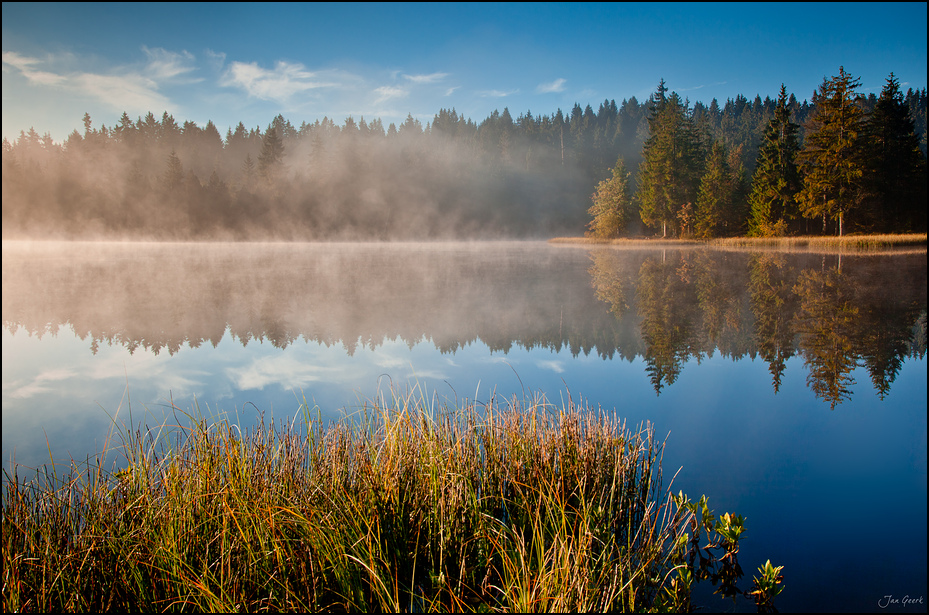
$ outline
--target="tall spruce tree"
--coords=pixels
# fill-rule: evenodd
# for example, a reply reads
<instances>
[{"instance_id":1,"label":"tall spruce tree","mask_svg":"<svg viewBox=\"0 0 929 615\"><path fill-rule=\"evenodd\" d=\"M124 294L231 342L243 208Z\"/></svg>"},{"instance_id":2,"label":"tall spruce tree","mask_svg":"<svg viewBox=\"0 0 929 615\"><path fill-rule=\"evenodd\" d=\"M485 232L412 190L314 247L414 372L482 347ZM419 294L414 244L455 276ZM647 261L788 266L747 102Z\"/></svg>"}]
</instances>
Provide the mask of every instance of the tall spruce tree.
<instances>
[{"instance_id":1,"label":"tall spruce tree","mask_svg":"<svg viewBox=\"0 0 929 615\"><path fill-rule=\"evenodd\" d=\"M695 213L695 229L697 237L708 238L730 235L730 228L738 228L741 221L734 219L734 200L736 179L730 169L727 152L723 144L717 141L713 145L707 164L706 172L701 180Z\"/></svg>"},{"instance_id":2,"label":"tall spruce tree","mask_svg":"<svg viewBox=\"0 0 929 615\"><path fill-rule=\"evenodd\" d=\"M799 212L795 198L801 187L801 180L796 160L800 148L797 136L799 126L791 121L786 87L782 84L774 114L766 128L757 160L749 201L750 208L749 235L755 236L784 235L787 231L789 221L798 217Z\"/></svg>"},{"instance_id":3,"label":"tall spruce tree","mask_svg":"<svg viewBox=\"0 0 929 615\"><path fill-rule=\"evenodd\" d=\"M803 176L803 186L797 197L801 212L808 218L822 218L825 233L827 219L833 219L838 223L838 235L843 235L846 214L854 210L860 201L861 179L863 175L862 136L864 113L856 103L856 89L860 84L860 80L845 72L841 66L839 75L824 81L819 90L814 96L815 114L809 125L803 148L798 156Z\"/></svg>"},{"instance_id":4,"label":"tall spruce tree","mask_svg":"<svg viewBox=\"0 0 929 615\"><path fill-rule=\"evenodd\" d=\"M179 191L184 182L185 176L183 166L174 149L172 149L167 159L167 167L163 175L163 184L166 190L170 192L175 192Z\"/></svg>"},{"instance_id":5,"label":"tall spruce tree","mask_svg":"<svg viewBox=\"0 0 929 615\"><path fill-rule=\"evenodd\" d=\"M275 179L283 161L284 145L276 127L272 126L266 132L262 139L262 149L259 155L258 164L258 168L259 172L264 179L271 182Z\"/></svg>"},{"instance_id":6,"label":"tall spruce tree","mask_svg":"<svg viewBox=\"0 0 929 615\"><path fill-rule=\"evenodd\" d=\"M866 171L865 176L867 208L875 228L882 230L926 230L926 159L919 147L919 143L914 124L895 76L891 73L867 122L866 131Z\"/></svg>"},{"instance_id":7,"label":"tall spruce tree","mask_svg":"<svg viewBox=\"0 0 929 615\"><path fill-rule=\"evenodd\" d=\"M662 227L663 236L667 236L669 224L674 232L678 224L678 214L682 207L696 201L699 183L703 172L704 155L701 140L686 106L675 92L666 97L667 90L662 79L653 98L649 126L650 135L643 146L643 161L640 166L639 183L639 196L642 221L649 225Z\"/></svg>"}]
</instances>

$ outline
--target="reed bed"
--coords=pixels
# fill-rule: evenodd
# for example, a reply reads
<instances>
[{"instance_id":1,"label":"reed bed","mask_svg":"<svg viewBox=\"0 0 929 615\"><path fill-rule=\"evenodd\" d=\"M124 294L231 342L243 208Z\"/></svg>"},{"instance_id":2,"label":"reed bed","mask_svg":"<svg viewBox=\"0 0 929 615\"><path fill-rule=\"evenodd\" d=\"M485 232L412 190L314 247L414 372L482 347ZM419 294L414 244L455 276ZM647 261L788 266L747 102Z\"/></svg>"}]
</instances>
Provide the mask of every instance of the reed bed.
<instances>
[{"instance_id":1,"label":"reed bed","mask_svg":"<svg viewBox=\"0 0 929 615\"><path fill-rule=\"evenodd\" d=\"M840 250L873 251L915 247L925 248L927 244L927 233L915 233L911 234L872 234L833 236L763 237L735 237L700 240L692 239L628 238L605 239L586 237L558 237L548 240L554 244L595 245L605 245L617 247L657 247L705 245L722 248L773 249L793 251L831 251Z\"/></svg>"},{"instance_id":2,"label":"reed bed","mask_svg":"<svg viewBox=\"0 0 929 615\"><path fill-rule=\"evenodd\" d=\"M548 240L549 243L556 244L585 245L608 245L624 247L642 247L647 248L669 246L695 246L706 245L706 240L666 238L614 238L610 239L604 238L588 237L555 237Z\"/></svg>"},{"instance_id":3,"label":"reed bed","mask_svg":"<svg viewBox=\"0 0 929 615\"><path fill-rule=\"evenodd\" d=\"M926 246L927 242L927 233L917 234L874 234L831 236L771 237L742 237L713 239L709 243L716 246L729 247L774 247L786 249L849 249L866 251L905 247Z\"/></svg>"},{"instance_id":4,"label":"reed bed","mask_svg":"<svg viewBox=\"0 0 929 615\"><path fill-rule=\"evenodd\" d=\"M3 611L411 611L590 612L688 609L690 596L685 551L701 511L661 489L661 446L648 425L632 430L606 412L572 403L555 408L542 397L441 408L424 394L409 394L367 403L362 412L325 425L306 409L297 425L259 422L245 432L226 420L211 423L193 416L186 426L123 430L116 467L104 455L81 464L74 462L63 476L46 466L30 481L21 481L17 469L5 477L2 526Z\"/></svg>"}]
</instances>

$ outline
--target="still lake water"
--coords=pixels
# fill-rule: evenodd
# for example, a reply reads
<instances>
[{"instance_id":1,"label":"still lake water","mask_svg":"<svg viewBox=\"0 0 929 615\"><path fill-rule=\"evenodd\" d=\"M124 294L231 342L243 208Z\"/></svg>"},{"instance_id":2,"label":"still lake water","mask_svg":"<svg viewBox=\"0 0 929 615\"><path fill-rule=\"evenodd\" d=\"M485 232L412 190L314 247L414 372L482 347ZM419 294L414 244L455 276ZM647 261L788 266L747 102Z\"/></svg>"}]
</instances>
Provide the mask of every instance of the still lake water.
<instances>
[{"instance_id":1,"label":"still lake water","mask_svg":"<svg viewBox=\"0 0 929 615\"><path fill-rule=\"evenodd\" d=\"M112 418L154 425L173 421L169 403L247 425L258 417L292 420L304 398L327 419L353 412L381 392L417 390L440 401L544 394L557 405L572 399L613 410L632 427L648 420L666 443L664 473L676 492L708 496L711 508L747 517L740 555L745 587L764 560L785 566L786 588L776 605L783 611L926 611L927 591L927 470L926 253L883 255L593 248L526 242L422 244L210 244L3 242L2 441L3 462L35 467L50 460L84 459L102 448ZM704 597L698 602L715 610L732 609L732 603ZM922 599L922 603L883 608L889 600Z\"/></svg>"}]
</instances>

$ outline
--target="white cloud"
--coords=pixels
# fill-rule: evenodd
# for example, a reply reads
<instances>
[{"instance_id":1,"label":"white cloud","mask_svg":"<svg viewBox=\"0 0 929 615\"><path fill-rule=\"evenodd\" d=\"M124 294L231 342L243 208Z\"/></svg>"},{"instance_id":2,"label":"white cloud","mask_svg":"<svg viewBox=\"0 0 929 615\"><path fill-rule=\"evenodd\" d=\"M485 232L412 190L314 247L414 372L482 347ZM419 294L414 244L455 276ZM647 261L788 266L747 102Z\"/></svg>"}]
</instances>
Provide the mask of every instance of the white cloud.
<instances>
[{"instance_id":1,"label":"white cloud","mask_svg":"<svg viewBox=\"0 0 929 615\"><path fill-rule=\"evenodd\" d=\"M483 90L477 92L478 95L484 97L505 97L513 95L519 93L518 89L508 91L494 90Z\"/></svg>"},{"instance_id":2,"label":"white cloud","mask_svg":"<svg viewBox=\"0 0 929 615\"><path fill-rule=\"evenodd\" d=\"M254 63L232 62L223 80L220 85L239 87L249 95L263 100L285 102L298 93L320 88L333 87L338 83L320 81L317 74L309 71L301 64L278 61L273 70L263 68Z\"/></svg>"},{"instance_id":3,"label":"white cloud","mask_svg":"<svg viewBox=\"0 0 929 615\"><path fill-rule=\"evenodd\" d=\"M725 85L728 82L717 82L710 84L703 84L687 88L680 88L676 91L683 92L690 91L694 91L702 89L708 85L713 86Z\"/></svg>"},{"instance_id":4,"label":"white cloud","mask_svg":"<svg viewBox=\"0 0 929 615\"><path fill-rule=\"evenodd\" d=\"M141 50L148 56L149 60L146 69L151 78L157 81L166 81L193 71L197 68L191 64L194 60L194 56L185 50L179 53L159 48L150 49L142 45Z\"/></svg>"},{"instance_id":5,"label":"white cloud","mask_svg":"<svg viewBox=\"0 0 929 615\"><path fill-rule=\"evenodd\" d=\"M149 56L149 62L143 70L119 67L109 74L89 72L56 72L36 69L41 66L74 63L70 56L53 56L43 59L24 56L14 52L3 52L3 71L18 70L33 85L52 87L66 91L71 95L83 95L97 99L116 111L144 112L154 109L165 109L172 106L169 100L158 92L159 81L168 81L193 70L192 66L185 64L193 60L193 56L185 52L179 54L160 49L149 50L143 46L143 51Z\"/></svg>"},{"instance_id":6,"label":"white cloud","mask_svg":"<svg viewBox=\"0 0 929 615\"><path fill-rule=\"evenodd\" d=\"M215 52L210 49L206 49L204 54L209 65L216 73L220 73L224 69L226 58L226 54L222 52Z\"/></svg>"},{"instance_id":7,"label":"white cloud","mask_svg":"<svg viewBox=\"0 0 929 615\"><path fill-rule=\"evenodd\" d=\"M564 92L566 80L563 78L559 78L550 83L543 83L538 85L536 89L536 93L555 93Z\"/></svg>"},{"instance_id":8,"label":"white cloud","mask_svg":"<svg viewBox=\"0 0 929 615\"><path fill-rule=\"evenodd\" d=\"M461 86L455 86L446 90L444 96L449 96L455 92L456 90L460 89Z\"/></svg>"},{"instance_id":9,"label":"white cloud","mask_svg":"<svg viewBox=\"0 0 929 615\"><path fill-rule=\"evenodd\" d=\"M448 76L448 73L439 72L426 75L403 75L404 78L415 83L434 83L443 79Z\"/></svg>"},{"instance_id":10,"label":"white cloud","mask_svg":"<svg viewBox=\"0 0 929 615\"><path fill-rule=\"evenodd\" d=\"M556 373L563 373L565 370L562 362L553 360L546 360L544 361L538 361L537 366L541 369L545 369L553 371Z\"/></svg>"},{"instance_id":11,"label":"white cloud","mask_svg":"<svg viewBox=\"0 0 929 615\"><path fill-rule=\"evenodd\" d=\"M171 106L170 101L164 96L157 92L157 84L150 79L139 75L125 75L121 76L86 73L82 73L68 78L68 86L105 103L115 110L130 110L135 113L147 111L154 109L166 109Z\"/></svg>"},{"instance_id":12,"label":"white cloud","mask_svg":"<svg viewBox=\"0 0 929 615\"><path fill-rule=\"evenodd\" d=\"M405 97L410 93L402 87L382 86L373 90L378 96L374 102L374 104L380 104L391 99Z\"/></svg>"},{"instance_id":13,"label":"white cloud","mask_svg":"<svg viewBox=\"0 0 929 615\"><path fill-rule=\"evenodd\" d=\"M23 385L21 379L11 383L3 383L4 394L14 399L26 399L38 394L46 392L54 389L54 387L45 385L45 383L67 380L75 377L76 373L72 370L64 368L58 368L45 371L37 375L31 383Z\"/></svg>"},{"instance_id":14,"label":"white cloud","mask_svg":"<svg viewBox=\"0 0 929 615\"><path fill-rule=\"evenodd\" d=\"M28 81L41 85L55 85L64 81L66 77L49 72L36 70L32 67L43 62L39 59L20 55L19 53L3 51L2 55L3 71L9 72L10 68L14 68L20 72Z\"/></svg>"},{"instance_id":15,"label":"white cloud","mask_svg":"<svg viewBox=\"0 0 929 615\"><path fill-rule=\"evenodd\" d=\"M266 357L261 357L252 361L250 365L227 369L226 374L239 390L261 390L269 385L276 384L286 388L303 388L314 382L334 382L341 379L342 371L338 368L311 365L301 361L294 357L281 355Z\"/></svg>"},{"instance_id":16,"label":"white cloud","mask_svg":"<svg viewBox=\"0 0 929 615\"><path fill-rule=\"evenodd\" d=\"M9 65L21 70L26 70L31 66L39 62L39 59L23 56L14 52L4 51L2 54L2 60L3 64Z\"/></svg>"}]
</instances>

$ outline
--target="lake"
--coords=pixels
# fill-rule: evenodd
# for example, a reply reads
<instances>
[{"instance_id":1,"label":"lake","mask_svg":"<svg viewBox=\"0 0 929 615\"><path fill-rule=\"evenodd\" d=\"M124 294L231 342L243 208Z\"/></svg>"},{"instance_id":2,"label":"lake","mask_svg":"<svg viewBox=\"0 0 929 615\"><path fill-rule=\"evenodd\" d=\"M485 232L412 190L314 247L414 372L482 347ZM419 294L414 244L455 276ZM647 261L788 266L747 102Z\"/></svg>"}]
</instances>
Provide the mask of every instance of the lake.
<instances>
[{"instance_id":1,"label":"lake","mask_svg":"<svg viewBox=\"0 0 929 615\"><path fill-rule=\"evenodd\" d=\"M927 478L926 251L874 254L717 250L705 248L625 249L525 242L310 244L239 244L3 242L2 445L5 469L85 458L102 449L113 421L154 426L177 421L177 408L246 425L258 419L297 421L303 400L326 420L356 412L377 395L416 393L442 404L544 393L553 404L581 401L613 411L633 427L648 420L665 443L664 474L674 492L708 496L711 509L744 515L747 529L739 555L745 587L766 559L784 567L786 589L775 604L783 611L925 611L927 594ZM732 609L732 603L699 594L697 602L715 610ZM905 597L923 599L922 604L902 606Z\"/></svg>"}]
</instances>

